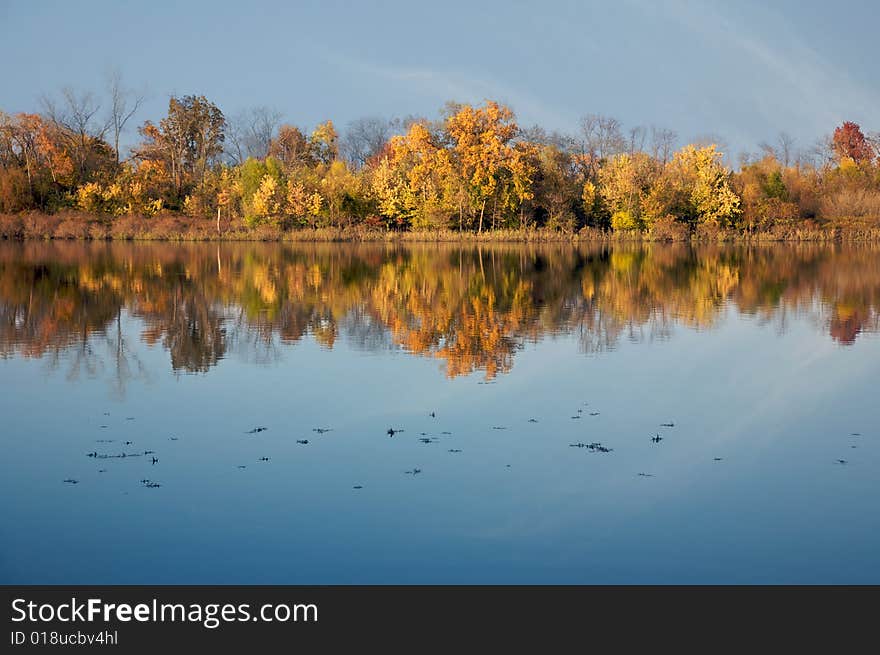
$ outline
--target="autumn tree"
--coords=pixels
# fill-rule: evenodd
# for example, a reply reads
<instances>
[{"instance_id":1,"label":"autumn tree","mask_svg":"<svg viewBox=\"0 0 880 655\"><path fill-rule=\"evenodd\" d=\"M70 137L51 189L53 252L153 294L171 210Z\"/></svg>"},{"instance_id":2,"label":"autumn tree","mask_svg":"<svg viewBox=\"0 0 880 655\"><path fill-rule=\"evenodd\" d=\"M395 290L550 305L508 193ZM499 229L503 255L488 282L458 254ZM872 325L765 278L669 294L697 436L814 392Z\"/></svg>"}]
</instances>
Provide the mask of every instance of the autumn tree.
<instances>
[{"instance_id":1,"label":"autumn tree","mask_svg":"<svg viewBox=\"0 0 880 655\"><path fill-rule=\"evenodd\" d=\"M511 156L506 167L507 175L503 178L502 191L502 208L512 214L519 213L519 227L525 228L525 204L535 199L534 185L538 170L537 149L533 144L526 142L519 142L514 145Z\"/></svg>"},{"instance_id":2,"label":"autumn tree","mask_svg":"<svg viewBox=\"0 0 880 655\"><path fill-rule=\"evenodd\" d=\"M794 201L786 183L783 167L779 161L771 154L756 162L743 166L739 173L733 177L733 187L741 199L743 228L749 229L767 227L774 224L790 222L798 216L799 207Z\"/></svg>"},{"instance_id":3,"label":"autumn tree","mask_svg":"<svg viewBox=\"0 0 880 655\"><path fill-rule=\"evenodd\" d=\"M859 164L869 161L874 157L874 150L868 142L859 125L853 122L847 121L833 131L832 144L834 153L839 164L846 157Z\"/></svg>"},{"instance_id":4,"label":"autumn tree","mask_svg":"<svg viewBox=\"0 0 880 655\"><path fill-rule=\"evenodd\" d=\"M339 155L338 134L332 121L329 120L318 125L313 132L309 139L310 151L315 160L319 163L329 165L337 159Z\"/></svg>"},{"instance_id":5,"label":"autumn tree","mask_svg":"<svg viewBox=\"0 0 880 655\"><path fill-rule=\"evenodd\" d=\"M50 209L62 203L65 194L75 187L78 179L76 163L71 150L74 137L62 127L36 114L19 113L13 117L0 113L0 164L9 178L5 187L7 193L24 194L13 201L8 195L10 206L28 208L33 203L44 209ZM26 178L26 188L19 183Z\"/></svg>"},{"instance_id":6,"label":"autumn tree","mask_svg":"<svg viewBox=\"0 0 880 655\"><path fill-rule=\"evenodd\" d=\"M471 210L478 219L478 232L482 232L484 215L489 199L496 200L503 169L512 156L511 142L518 132L512 111L508 108L488 100L483 107L474 108L469 105L464 105L446 120L446 130L452 142L456 166L467 187Z\"/></svg>"},{"instance_id":7,"label":"autumn tree","mask_svg":"<svg viewBox=\"0 0 880 655\"><path fill-rule=\"evenodd\" d=\"M15 118L0 111L0 211L7 212L17 211L27 208L33 200L33 176L36 163L36 135L31 131L23 130L21 124L22 114Z\"/></svg>"},{"instance_id":8,"label":"autumn tree","mask_svg":"<svg viewBox=\"0 0 880 655\"><path fill-rule=\"evenodd\" d=\"M22 139L16 119L0 111L0 212L14 212L28 208L33 200L31 173L31 163L34 158L34 146L33 139Z\"/></svg>"},{"instance_id":9,"label":"autumn tree","mask_svg":"<svg viewBox=\"0 0 880 655\"><path fill-rule=\"evenodd\" d=\"M62 140L76 166L77 182L85 182L93 172L106 166L110 158L110 146L103 140L111 124L101 120L99 116L101 105L92 92L77 92L68 87L62 89L60 101L48 96L41 98L45 115L55 128L55 135Z\"/></svg>"},{"instance_id":10,"label":"autumn tree","mask_svg":"<svg viewBox=\"0 0 880 655\"><path fill-rule=\"evenodd\" d=\"M536 145L536 170L534 178L534 189L532 203L535 208L535 220L549 228L572 232L577 222L577 208L581 194L578 174L571 157L566 151L552 144Z\"/></svg>"},{"instance_id":11,"label":"autumn tree","mask_svg":"<svg viewBox=\"0 0 880 655\"><path fill-rule=\"evenodd\" d=\"M660 174L660 167L656 160L641 151L631 155L624 153L613 156L599 171L600 192L611 213L611 225L616 230L637 230L648 226L644 203Z\"/></svg>"},{"instance_id":12,"label":"autumn tree","mask_svg":"<svg viewBox=\"0 0 880 655\"><path fill-rule=\"evenodd\" d=\"M268 155L281 161L288 170L298 167L312 164L311 147L308 139L299 128L291 125L282 125L278 130L277 135L269 142Z\"/></svg>"},{"instance_id":13,"label":"autumn tree","mask_svg":"<svg viewBox=\"0 0 880 655\"><path fill-rule=\"evenodd\" d=\"M411 226L419 228L443 226L454 207L456 185L451 154L444 146L441 138L424 123L412 123L406 135L392 137L372 172L372 191L376 198L380 212L396 226Z\"/></svg>"},{"instance_id":14,"label":"autumn tree","mask_svg":"<svg viewBox=\"0 0 880 655\"><path fill-rule=\"evenodd\" d=\"M719 227L729 227L740 214L740 199L730 186L730 172L722 163L723 156L713 144L701 147L690 145L676 152L669 166L669 170L675 190L687 201L677 205L680 218Z\"/></svg>"},{"instance_id":15,"label":"autumn tree","mask_svg":"<svg viewBox=\"0 0 880 655\"><path fill-rule=\"evenodd\" d=\"M243 215L250 225L255 225L281 213L282 205L280 200L284 191L286 183L284 179L283 164L273 157L269 157L264 160L249 158L239 168L239 184Z\"/></svg>"},{"instance_id":16,"label":"autumn tree","mask_svg":"<svg viewBox=\"0 0 880 655\"><path fill-rule=\"evenodd\" d=\"M350 226L356 221L362 220L369 212L369 199L366 193L364 179L353 172L343 160L334 160L326 169L320 183L320 194L323 199L329 224L336 226L345 225Z\"/></svg>"},{"instance_id":17,"label":"autumn tree","mask_svg":"<svg viewBox=\"0 0 880 655\"><path fill-rule=\"evenodd\" d=\"M203 96L190 95L179 98L171 96L167 116L156 125L148 120L140 130L145 142L137 149L137 155L140 159L158 161L164 164L178 196L182 195L185 187L191 184L196 185L201 183L209 166L213 165L222 154L225 138L226 121L220 109Z\"/></svg>"},{"instance_id":18,"label":"autumn tree","mask_svg":"<svg viewBox=\"0 0 880 655\"><path fill-rule=\"evenodd\" d=\"M413 164L412 160L414 155L413 146L416 141L410 138L412 131L412 127L407 135L393 137L379 156L371 171L371 192L376 200L379 213L386 218L389 224L396 227L409 226L415 221L419 207L418 194L411 186L409 174Z\"/></svg>"}]
</instances>

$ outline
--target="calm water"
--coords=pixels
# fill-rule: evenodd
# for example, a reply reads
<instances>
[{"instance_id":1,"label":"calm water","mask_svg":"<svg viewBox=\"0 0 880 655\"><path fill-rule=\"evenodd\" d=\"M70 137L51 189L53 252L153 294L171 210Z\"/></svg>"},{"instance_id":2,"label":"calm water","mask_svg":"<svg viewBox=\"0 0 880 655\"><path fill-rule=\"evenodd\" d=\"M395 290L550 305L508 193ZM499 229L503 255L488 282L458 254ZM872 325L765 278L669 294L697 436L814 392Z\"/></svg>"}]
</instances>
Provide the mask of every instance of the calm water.
<instances>
[{"instance_id":1,"label":"calm water","mask_svg":"<svg viewBox=\"0 0 880 655\"><path fill-rule=\"evenodd\" d=\"M880 583L880 247L497 247L305 245L0 244L0 493L0 583Z\"/></svg>"}]
</instances>

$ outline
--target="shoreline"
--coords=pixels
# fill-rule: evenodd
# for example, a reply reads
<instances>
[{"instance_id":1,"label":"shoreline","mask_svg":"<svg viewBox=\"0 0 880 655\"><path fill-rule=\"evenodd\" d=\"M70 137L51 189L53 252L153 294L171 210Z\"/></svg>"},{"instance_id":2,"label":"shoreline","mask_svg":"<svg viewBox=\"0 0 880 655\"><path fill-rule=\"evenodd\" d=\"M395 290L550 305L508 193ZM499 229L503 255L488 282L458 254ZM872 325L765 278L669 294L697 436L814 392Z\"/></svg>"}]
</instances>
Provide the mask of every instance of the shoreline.
<instances>
[{"instance_id":1,"label":"shoreline","mask_svg":"<svg viewBox=\"0 0 880 655\"><path fill-rule=\"evenodd\" d=\"M699 228L693 231L682 225L676 229L657 232L615 232L592 228L584 228L576 232L562 232L545 228L500 229L478 232L459 232L454 230L404 231L358 227L295 228L286 230L270 226L250 228L222 224L218 234L216 220L173 215L150 218L138 216L104 217L77 213L0 215L0 241L96 241L151 242L322 242L356 243L360 242L417 243L691 243L846 242L880 242L880 227L846 225L775 226L768 229L746 232L731 230Z\"/></svg>"}]
</instances>

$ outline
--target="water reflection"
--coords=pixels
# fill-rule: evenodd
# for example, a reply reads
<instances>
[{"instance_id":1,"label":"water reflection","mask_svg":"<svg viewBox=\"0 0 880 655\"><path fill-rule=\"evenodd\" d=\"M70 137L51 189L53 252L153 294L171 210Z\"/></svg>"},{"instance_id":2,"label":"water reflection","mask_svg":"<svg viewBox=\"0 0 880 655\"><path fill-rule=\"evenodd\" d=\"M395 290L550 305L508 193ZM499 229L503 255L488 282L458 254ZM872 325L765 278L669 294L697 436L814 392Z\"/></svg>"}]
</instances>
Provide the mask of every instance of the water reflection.
<instances>
[{"instance_id":1,"label":"water reflection","mask_svg":"<svg viewBox=\"0 0 880 655\"><path fill-rule=\"evenodd\" d=\"M574 247L519 245L468 246L363 244L90 244L54 242L0 245L0 355L45 358L55 366L64 358L70 378L111 368L118 386L147 373L128 343L132 338L167 349L173 371L207 372L233 349L254 361L272 361L287 346L308 337L331 350L339 339L367 351L401 350L442 360L449 378L481 370L488 380L511 370L522 344L557 334L576 334L583 352L611 350L621 340L669 338L677 325L710 330L722 321L729 306L784 333L790 315L806 317L829 338L845 346L880 327L880 250L875 246L719 246L653 245ZM140 333L126 334L123 317L136 319Z\"/></svg>"},{"instance_id":2,"label":"water reflection","mask_svg":"<svg viewBox=\"0 0 880 655\"><path fill-rule=\"evenodd\" d=\"M698 247L658 245L584 248L508 245L493 247L373 244L87 244L57 243L0 244L0 409L4 419L0 494L14 499L0 514L0 581L15 583L590 583L871 583L880 581L878 378L880 271L878 247Z\"/></svg>"}]
</instances>

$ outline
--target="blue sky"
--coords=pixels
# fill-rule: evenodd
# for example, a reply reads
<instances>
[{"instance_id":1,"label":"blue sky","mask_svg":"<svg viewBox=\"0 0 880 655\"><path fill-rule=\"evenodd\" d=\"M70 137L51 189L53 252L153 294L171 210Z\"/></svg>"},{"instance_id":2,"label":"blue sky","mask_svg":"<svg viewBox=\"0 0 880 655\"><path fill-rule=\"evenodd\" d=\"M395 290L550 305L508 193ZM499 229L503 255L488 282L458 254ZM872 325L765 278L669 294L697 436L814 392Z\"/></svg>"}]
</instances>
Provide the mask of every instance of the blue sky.
<instances>
[{"instance_id":1,"label":"blue sky","mask_svg":"<svg viewBox=\"0 0 880 655\"><path fill-rule=\"evenodd\" d=\"M101 90L109 70L120 68L128 85L147 90L150 99L136 120L161 117L169 94L205 94L230 115L250 106L266 105L281 111L287 120L308 128L329 117L340 126L362 115L434 115L446 101L477 102L489 97L511 104L523 125L538 123L550 129L574 130L580 115L600 112L618 117L627 127L639 124L674 128L684 141L712 133L723 137L732 156L786 130L805 148L845 119L860 122L867 131L880 130L880 48L877 35L880 7L876 0L703 2L631 0L600 1L382 2L234 2L110 1L0 0L0 56L3 62L0 108L11 112L38 109L38 96L64 87Z\"/></svg>"}]
</instances>

